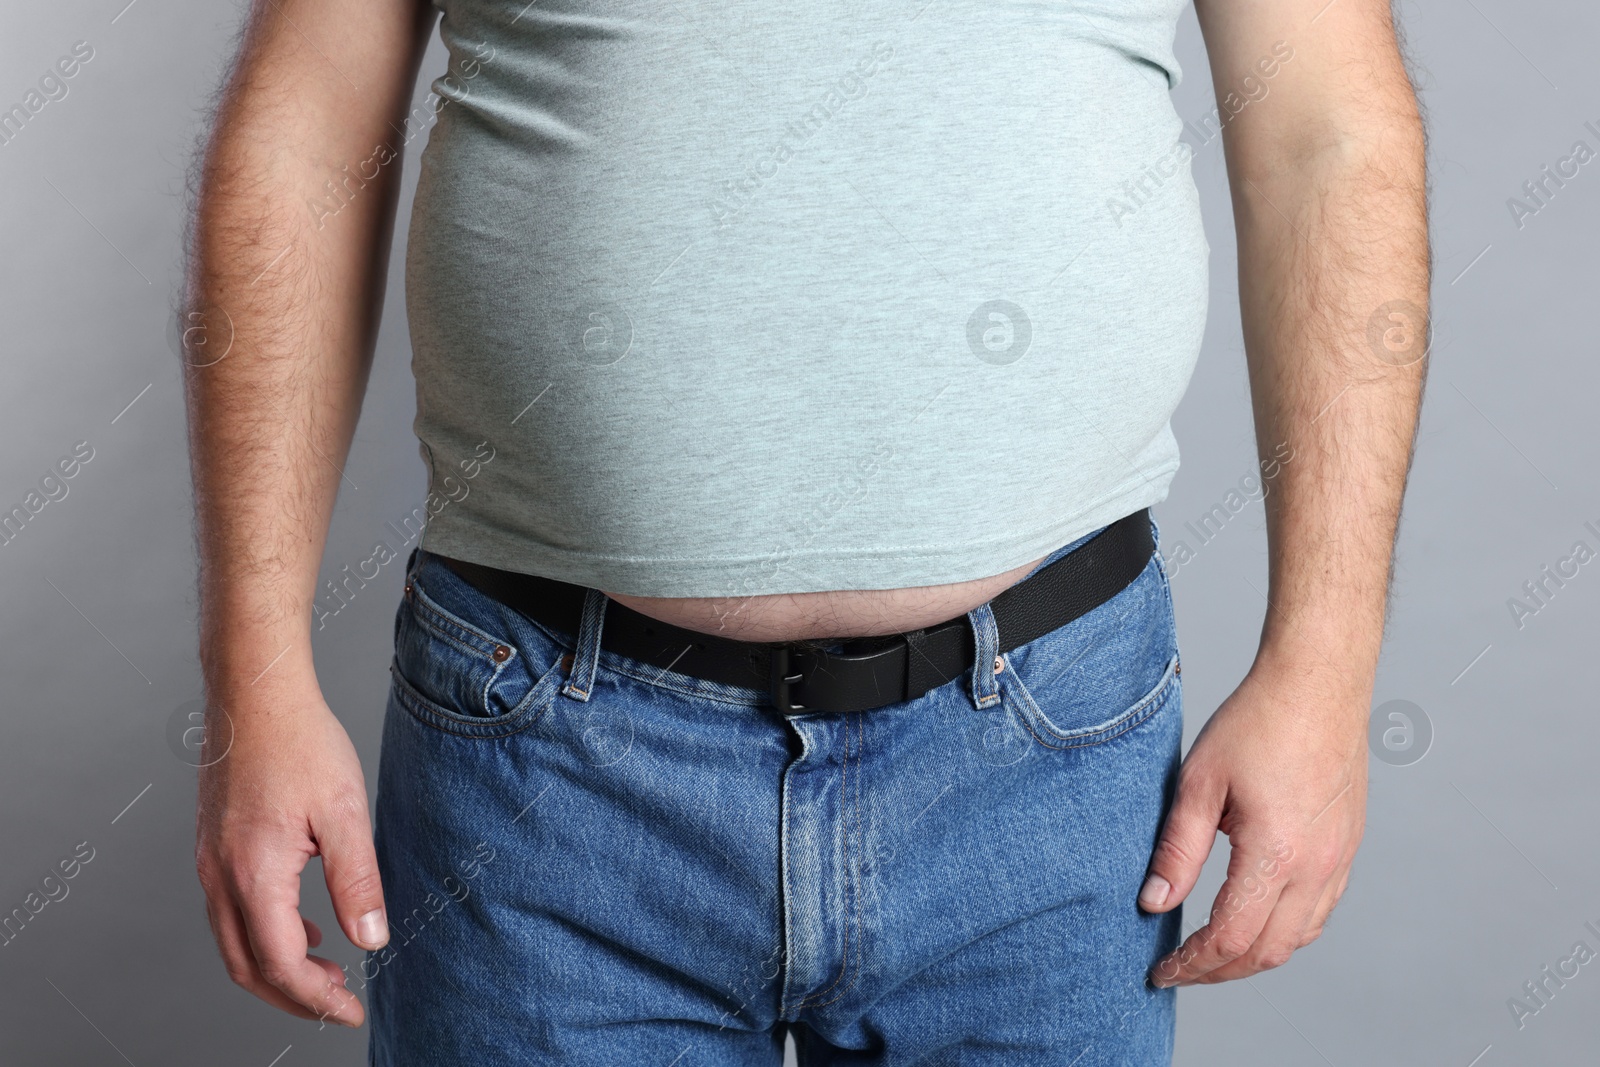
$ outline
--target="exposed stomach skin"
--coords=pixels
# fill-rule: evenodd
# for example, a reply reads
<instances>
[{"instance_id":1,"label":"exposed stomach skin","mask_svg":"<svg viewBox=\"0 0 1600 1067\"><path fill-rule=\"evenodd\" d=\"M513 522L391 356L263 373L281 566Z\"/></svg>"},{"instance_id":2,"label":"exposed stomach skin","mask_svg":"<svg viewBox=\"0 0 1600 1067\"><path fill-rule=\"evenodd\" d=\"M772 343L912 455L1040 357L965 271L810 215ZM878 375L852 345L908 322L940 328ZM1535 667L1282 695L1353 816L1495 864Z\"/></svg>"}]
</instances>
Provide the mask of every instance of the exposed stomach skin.
<instances>
[{"instance_id":1,"label":"exposed stomach skin","mask_svg":"<svg viewBox=\"0 0 1600 1067\"><path fill-rule=\"evenodd\" d=\"M656 620L690 630L736 640L757 642L838 639L883 635L921 628L962 615L990 600L1025 577L1047 557L1042 558L995 576L955 583L887 590L851 590L735 597L641 597L606 592L608 598Z\"/></svg>"}]
</instances>

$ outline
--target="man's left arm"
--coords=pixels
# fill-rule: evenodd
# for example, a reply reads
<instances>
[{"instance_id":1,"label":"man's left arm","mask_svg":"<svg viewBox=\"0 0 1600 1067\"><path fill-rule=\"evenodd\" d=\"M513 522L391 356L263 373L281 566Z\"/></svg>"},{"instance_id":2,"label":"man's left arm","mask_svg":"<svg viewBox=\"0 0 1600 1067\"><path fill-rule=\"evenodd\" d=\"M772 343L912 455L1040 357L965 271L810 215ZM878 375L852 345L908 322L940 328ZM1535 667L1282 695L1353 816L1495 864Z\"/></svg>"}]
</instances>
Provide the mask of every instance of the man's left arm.
<instances>
[{"instance_id":1,"label":"man's left arm","mask_svg":"<svg viewBox=\"0 0 1600 1067\"><path fill-rule=\"evenodd\" d=\"M1388 0L1196 0L1219 103L1238 242L1240 301L1258 451L1271 484L1266 499L1269 577L1259 650L1248 675L1206 724L1183 763L1178 790L1139 901L1146 911L1169 912L1192 891L1219 829L1231 842L1228 872L1206 924L1151 970L1161 986L1228 981L1280 965L1317 936L1343 891L1365 823L1368 716L1384 621L1393 545L1410 461L1426 364L1429 269L1422 123L1394 33Z\"/></svg>"}]
</instances>

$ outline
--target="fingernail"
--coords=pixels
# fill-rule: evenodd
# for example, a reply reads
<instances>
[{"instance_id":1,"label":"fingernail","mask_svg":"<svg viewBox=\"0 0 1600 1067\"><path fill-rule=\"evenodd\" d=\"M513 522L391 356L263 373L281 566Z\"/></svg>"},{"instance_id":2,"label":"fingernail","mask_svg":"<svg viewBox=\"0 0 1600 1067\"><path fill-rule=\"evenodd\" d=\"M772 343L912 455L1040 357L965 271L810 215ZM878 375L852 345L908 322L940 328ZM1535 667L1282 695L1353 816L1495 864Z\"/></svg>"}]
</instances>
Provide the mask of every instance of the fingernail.
<instances>
[{"instance_id":1,"label":"fingernail","mask_svg":"<svg viewBox=\"0 0 1600 1067\"><path fill-rule=\"evenodd\" d=\"M1159 875L1153 874L1148 877L1140 893L1138 899L1140 905L1149 911L1164 905L1170 893L1171 887L1167 880Z\"/></svg>"},{"instance_id":2,"label":"fingernail","mask_svg":"<svg viewBox=\"0 0 1600 1067\"><path fill-rule=\"evenodd\" d=\"M373 948L381 947L387 940L387 927L384 911L380 908L368 912L358 919L357 928L358 939L364 944Z\"/></svg>"},{"instance_id":3,"label":"fingernail","mask_svg":"<svg viewBox=\"0 0 1600 1067\"><path fill-rule=\"evenodd\" d=\"M1157 962L1149 973L1149 979L1152 985L1157 988L1164 988L1176 981L1176 969L1174 958L1170 955ZM1164 976L1164 972L1169 971L1174 972L1169 976Z\"/></svg>"}]
</instances>

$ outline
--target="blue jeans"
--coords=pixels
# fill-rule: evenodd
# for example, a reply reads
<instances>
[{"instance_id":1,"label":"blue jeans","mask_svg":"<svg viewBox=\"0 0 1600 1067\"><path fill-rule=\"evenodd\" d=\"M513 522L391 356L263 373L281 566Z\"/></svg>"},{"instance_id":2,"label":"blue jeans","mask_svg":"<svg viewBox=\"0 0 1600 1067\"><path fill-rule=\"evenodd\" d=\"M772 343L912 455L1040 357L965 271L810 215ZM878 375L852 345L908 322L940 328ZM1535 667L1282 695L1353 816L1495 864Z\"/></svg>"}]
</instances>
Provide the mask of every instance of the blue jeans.
<instances>
[{"instance_id":1,"label":"blue jeans","mask_svg":"<svg viewBox=\"0 0 1600 1067\"><path fill-rule=\"evenodd\" d=\"M350 989L370 995L370 1063L387 1067L507 1067L534 1064L640 1067L778 1066L787 1029L804 1065L1169 1065L1175 1024L1175 990L1150 987L1146 971L1179 943L1179 912L1147 916L1135 900L1177 779L1182 728L1179 663L1170 593L1159 550L1131 586L1083 617L997 658L994 618L987 603L968 614L980 654L973 670L913 700L864 712L777 716L765 693L653 668L599 648L607 598L591 590L577 635L547 629L477 591L420 549L409 563L382 745L375 830L392 939L351 974Z\"/></svg>"}]
</instances>

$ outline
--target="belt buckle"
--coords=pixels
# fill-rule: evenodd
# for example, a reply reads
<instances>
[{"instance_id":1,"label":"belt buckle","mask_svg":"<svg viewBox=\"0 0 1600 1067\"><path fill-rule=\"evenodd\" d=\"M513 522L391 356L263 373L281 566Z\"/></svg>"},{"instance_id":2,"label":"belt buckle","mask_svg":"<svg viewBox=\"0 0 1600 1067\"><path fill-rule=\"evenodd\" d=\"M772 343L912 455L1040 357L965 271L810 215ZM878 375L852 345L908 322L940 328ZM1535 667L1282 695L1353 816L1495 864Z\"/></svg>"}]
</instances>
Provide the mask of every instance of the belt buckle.
<instances>
[{"instance_id":1,"label":"belt buckle","mask_svg":"<svg viewBox=\"0 0 1600 1067\"><path fill-rule=\"evenodd\" d=\"M769 663L770 693L774 706L779 713L786 716L808 713L817 709L793 703L790 696L791 687L805 678L803 672L792 671L791 647L786 643L771 649Z\"/></svg>"}]
</instances>

